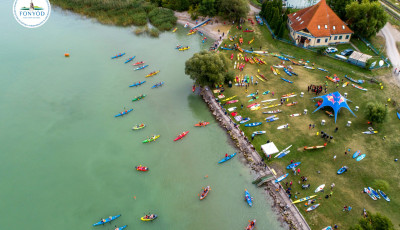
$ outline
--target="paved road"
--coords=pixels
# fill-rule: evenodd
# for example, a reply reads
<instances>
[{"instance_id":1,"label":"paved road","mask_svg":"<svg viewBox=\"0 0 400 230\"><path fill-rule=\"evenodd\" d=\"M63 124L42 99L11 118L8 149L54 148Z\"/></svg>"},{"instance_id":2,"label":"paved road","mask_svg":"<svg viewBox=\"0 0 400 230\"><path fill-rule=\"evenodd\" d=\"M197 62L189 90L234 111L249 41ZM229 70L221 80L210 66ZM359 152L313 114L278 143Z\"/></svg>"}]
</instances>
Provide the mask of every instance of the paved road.
<instances>
[{"instance_id":1,"label":"paved road","mask_svg":"<svg viewBox=\"0 0 400 230\"><path fill-rule=\"evenodd\" d=\"M386 42L386 50L388 57L392 63L393 69L392 73L394 73L394 69L400 69L400 55L396 45L396 42L400 42L400 32L398 31L389 24L391 23L387 23L383 28L381 32L385 38ZM400 81L400 75L394 74L393 75L397 80L398 84Z\"/></svg>"}]
</instances>

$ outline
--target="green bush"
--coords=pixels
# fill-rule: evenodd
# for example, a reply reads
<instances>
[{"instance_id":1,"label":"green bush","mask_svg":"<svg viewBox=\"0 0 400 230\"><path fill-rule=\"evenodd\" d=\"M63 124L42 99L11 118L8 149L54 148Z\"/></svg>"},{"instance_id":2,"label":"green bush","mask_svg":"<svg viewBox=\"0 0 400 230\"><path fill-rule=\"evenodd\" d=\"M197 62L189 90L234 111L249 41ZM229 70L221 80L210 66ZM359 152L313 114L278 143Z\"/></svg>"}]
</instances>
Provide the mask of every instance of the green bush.
<instances>
[{"instance_id":1,"label":"green bush","mask_svg":"<svg viewBox=\"0 0 400 230\"><path fill-rule=\"evenodd\" d=\"M154 28L152 28L149 32L150 36L155 37L159 37L160 31L158 29Z\"/></svg>"},{"instance_id":2,"label":"green bush","mask_svg":"<svg viewBox=\"0 0 400 230\"><path fill-rule=\"evenodd\" d=\"M387 191L389 188L389 183L387 181L379 179L375 179L377 180L374 180L373 185L375 189L379 189L383 191Z\"/></svg>"},{"instance_id":3,"label":"green bush","mask_svg":"<svg viewBox=\"0 0 400 230\"><path fill-rule=\"evenodd\" d=\"M382 123L385 119L387 114L387 110L386 106L380 103L373 102L369 102L367 105L366 112L365 110L366 118L370 121L380 123Z\"/></svg>"}]
</instances>

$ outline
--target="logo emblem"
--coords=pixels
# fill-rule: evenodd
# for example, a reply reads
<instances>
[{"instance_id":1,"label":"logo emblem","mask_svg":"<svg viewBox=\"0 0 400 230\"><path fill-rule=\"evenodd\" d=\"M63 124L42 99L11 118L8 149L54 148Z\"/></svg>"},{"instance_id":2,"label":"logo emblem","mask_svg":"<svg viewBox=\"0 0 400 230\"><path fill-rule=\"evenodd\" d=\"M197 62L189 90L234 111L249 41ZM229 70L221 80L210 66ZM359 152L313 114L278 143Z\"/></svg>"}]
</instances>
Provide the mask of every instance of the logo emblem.
<instances>
[{"instance_id":1,"label":"logo emblem","mask_svg":"<svg viewBox=\"0 0 400 230\"><path fill-rule=\"evenodd\" d=\"M18 23L25 27L30 28L35 28L43 25L48 19L50 15L51 11L51 6L49 0L14 0L13 11L14 16Z\"/></svg>"}]
</instances>

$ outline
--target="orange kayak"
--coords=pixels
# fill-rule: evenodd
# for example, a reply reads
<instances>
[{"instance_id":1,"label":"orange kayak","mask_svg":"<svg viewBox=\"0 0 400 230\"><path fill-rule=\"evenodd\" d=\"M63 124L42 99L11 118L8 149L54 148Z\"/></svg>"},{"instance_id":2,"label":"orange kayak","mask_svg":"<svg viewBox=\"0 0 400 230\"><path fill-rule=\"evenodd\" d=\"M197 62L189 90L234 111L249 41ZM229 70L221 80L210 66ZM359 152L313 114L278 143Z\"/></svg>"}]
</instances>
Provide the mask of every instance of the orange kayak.
<instances>
[{"instance_id":1,"label":"orange kayak","mask_svg":"<svg viewBox=\"0 0 400 230\"><path fill-rule=\"evenodd\" d=\"M208 122L200 122L196 124L193 126L200 127L204 127L209 124L211 123Z\"/></svg>"}]
</instances>

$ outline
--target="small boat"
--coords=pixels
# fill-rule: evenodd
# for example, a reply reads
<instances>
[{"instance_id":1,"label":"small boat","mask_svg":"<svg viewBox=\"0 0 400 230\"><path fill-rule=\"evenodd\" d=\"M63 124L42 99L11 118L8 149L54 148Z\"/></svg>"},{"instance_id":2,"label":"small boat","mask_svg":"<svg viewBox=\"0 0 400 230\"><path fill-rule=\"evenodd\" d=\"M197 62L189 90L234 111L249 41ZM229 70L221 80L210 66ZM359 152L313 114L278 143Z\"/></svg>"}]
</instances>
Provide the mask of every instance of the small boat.
<instances>
[{"instance_id":1,"label":"small boat","mask_svg":"<svg viewBox=\"0 0 400 230\"><path fill-rule=\"evenodd\" d=\"M365 134L375 134L379 132L377 131L366 131L361 133Z\"/></svg>"},{"instance_id":2,"label":"small boat","mask_svg":"<svg viewBox=\"0 0 400 230\"><path fill-rule=\"evenodd\" d=\"M282 125L276 128L279 130L280 129L289 128L289 124L284 124L286 125Z\"/></svg>"},{"instance_id":3,"label":"small boat","mask_svg":"<svg viewBox=\"0 0 400 230\"><path fill-rule=\"evenodd\" d=\"M164 83L165 82L160 82L156 84L151 87L152 88L157 88L163 85Z\"/></svg>"},{"instance_id":4,"label":"small boat","mask_svg":"<svg viewBox=\"0 0 400 230\"><path fill-rule=\"evenodd\" d=\"M234 154L229 155L226 157L225 157L218 162L219 164L222 163L223 163L233 158L236 154L237 153L232 153Z\"/></svg>"},{"instance_id":5,"label":"small boat","mask_svg":"<svg viewBox=\"0 0 400 230\"><path fill-rule=\"evenodd\" d=\"M145 166L140 165L135 167L137 171L148 171L149 169L149 168Z\"/></svg>"},{"instance_id":6,"label":"small boat","mask_svg":"<svg viewBox=\"0 0 400 230\"><path fill-rule=\"evenodd\" d=\"M146 77L150 77L155 75L159 73L161 71L157 70L159 71L154 71L150 73L147 75L146 76Z\"/></svg>"},{"instance_id":7,"label":"small boat","mask_svg":"<svg viewBox=\"0 0 400 230\"><path fill-rule=\"evenodd\" d=\"M208 187L204 188L200 196L200 200L203 200L208 194L211 189L210 186L206 186Z\"/></svg>"},{"instance_id":8,"label":"small boat","mask_svg":"<svg viewBox=\"0 0 400 230\"><path fill-rule=\"evenodd\" d=\"M142 128L146 127L146 125L142 123L143 124L138 125L140 124L135 125L132 129L135 130L144 129Z\"/></svg>"},{"instance_id":9,"label":"small boat","mask_svg":"<svg viewBox=\"0 0 400 230\"><path fill-rule=\"evenodd\" d=\"M253 127L258 126L262 124L261 122L257 122L253 123L245 124L245 127Z\"/></svg>"},{"instance_id":10,"label":"small boat","mask_svg":"<svg viewBox=\"0 0 400 230\"><path fill-rule=\"evenodd\" d=\"M276 110L272 111L268 111L262 113L264 114L275 114L280 113L283 111L281 110Z\"/></svg>"},{"instance_id":11,"label":"small boat","mask_svg":"<svg viewBox=\"0 0 400 230\"><path fill-rule=\"evenodd\" d=\"M356 80L352 78L347 76L346 74L345 77L346 78L351 81L358 84L363 84L364 82L364 80Z\"/></svg>"},{"instance_id":12,"label":"small boat","mask_svg":"<svg viewBox=\"0 0 400 230\"><path fill-rule=\"evenodd\" d=\"M142 61L132 64L134 66L141 65L145 63L144 61Z\"/></svg>"},{"instance_id":13,"label":"small boat","mask_svg":"<svg viewBox=\"0 0 400 230\"><path fill-rule=\"evenodd\" d=\"M139 86L145 83L147 81L140 81L136 83L134 83L128 87L134 87Z\"/></svg>"},{"instance_id":14,"label":"small boat","mask_svg":"<svg viewBox=\"0 0 400 230\"><path fill-rule=\"evenodd\" d=\"M346 166L344 166L338 170L337 173L338 175L342 174L348 170L348 167Z\"/></svg>"},{"instance_id":15,"label":"small boat","mask_svg":"<svg viewBox=\"0 0 400 230\"><path fill-rule=\"evenodd\" d=\"M139 67L133 70L140 70L145 68L149 66L150 65L146 65Z\"/></svg>"},{"instance_id":16,"label":"small boat","mask_svg":"<svg viewBox=\"0 0 400 230\"><path fill-rule=\"evenodd\" d=\"M125 64L131 61L136 57L134 56L132 57L131 57L125 61Z\"/></svg>"},{"instance_id":17,"label":"small boat","mask_svg":"<svg viewBox=\"0 0 400 230\"><path fill-rule=\"evenodd\" d=\"M142 221L151 221L155 220L158 216L156 214L152 214L150 215L146 215L142 217L141 218Z\"/></svg>"},{"instance_id":18,"label":"small boat","mask_svg":"<svg viewBox=\"0 0 400 230\"><path fill-rule=\"evenodd\" d=\"M184 47L177 50L181 51L184 51L190 49L190 47L186 46L188 47Z\"/></svg>"},{"instance_id":19,"label":"small boat","mask_svg":"<svg viewBox=\"0 0 400 230\"><path fill-rule=\"evenodd\" d=\"M317 68L318 70L326 72L330 72L328 70L321 68Z\"/></svg>"},{"instance_id":20,"label":"small boat","mask_svg":"<svg viewBox=\"0 0 400 230\"><path fill-rule=\"evenodd\" d=\"M189 132L190 131L186 131L184 132L177 136L178 137L173 140L175 141L179 140L186 136Z\"/></svg>"},{"instance_id":21,"label":"small boat","mask_svg":"<svg viewBox=\"0 0 400 230\"><path fill-rule=\"evenodd\" d=\"M183 47L182 45L178 45L177 44L176 49L179 49Z\"/></svg>"},{"instance_id":22,"label":"small boat","mask_svg":"<svg viewBox=\"0 0 400 230\"><path fill-rule=\"evenodd\" d=\"M237 100L232 100L227 102L226 103L226 104L230 104L237 103L239 101Z\"/></svg>"},{"instance_id":23,"label":"small boat","mask_svg":"<svg viewBox=\"0 0 400 230\"><path fill-rule=\"evenodd\" d=\"M304 150L308 150L315 149L323 148L326 146L322 145L320 146L304 146Z\"/></svg>"},{"instance_id":24,"label":"small boat","mask_svg":"<svg viewBox=\"0 0 400 230\"><path fill-rule=\"evenodd\" d=\"M368 188L369 190L376 198L381 199L378 193L379 192L376 192L373 188L369 187Z\"/></svg>"},{"instance_id":25,"label":"small boat","mask_svg":"<svg viewBox=\"0 0 400 230\"><path fill-rule=\"evenodd\" d=\"M323 230L333 230L331 226L328 226L322 229Z\"/></svg>"},{"instance_id":26,"label":"small boat","mask_svg":"<svg viewBox=\"0 0 400 230\"><path fill-rule=\"evenodd\" d=\"M293 114L291 114L290 117L297 117L302 115L298 113L297 113Z\"/></svg>"},{"instance_id":27,"label":"small boat","mask_svg":"<svg viewBox=\"0 0 400 230\"><path fill-rule=\"evenodd\" d=\"M292 76L292 74L288 69L284 68L283 69L284 71L287 75Z\"/></svg>"},{"instance_id":28,"label":"small boat","mask_svg":"<svg viewBox=\"0 0 400 230\"><path fill-rule=\"evenodd\" d=\"M134 110L132 109L128 109L130 110L126 110L114 116L115 117L117 117L125 115L130 112Z\"/></svg>"},{"instance_id":29,"label":"small boat","mask_svg":"<svg viewBox=\"0 0 400 230\"><path fill-rule=\"evenodd\" d=\"M360 154L360 150L357 150L353 155L352 157L353 159L359 156Z\"/></svg>"},{"instance_id":30,"label":"small boat","mask_svg":"<svg viewBox=\"0 0 400 230\"><path fill-rule=\"evenodd\" d=\"M196 127L204 127L209 124L211 123L208 122L200 122L194 125Z\"/></svg>"},{"instance_id":31,"label":"small boat","mask_svg":"<svg viewBox=\"0 0 400 230\"><path fill-rule=\"evenodd\" d=\"M272 66L270 67L272 72L273 72L274 75L277 75L277 73L273 67Z\"/></svg>"},{"instance_id":32,"label":"small boat","mask_svg":"<svg viewBox=\"0 0 400 230\"><path fill-rule=\"evenodd\" d=\"M300 203L313 198L317 196L318 195L311 195L313 196L308 196L297 200L292 202L292 204Z\"/></svg>"},{"instance_id":33,"label":"small boat","mask_svg":"<svg viewBox=\"0 0 400 230\"><path fill-rule=\"evenodd\" d=\"M383 191L379 190L378 191L383 198L387 201L390 202L390 199Z\"/></svg>"},{"instance_id":34,"label":"small boat","mask_svg":"<svg viewBox=\"0 0 400 230\"><path fill-rule=\"evenodd\" d=\"M252 202L253 199L247 189L245 189L245 199L250 207L252 207L253 203Z\"/></svg>"},{"instance_id":35,"label":"small boat","mask_svg":"<svg viewBox=\"0 0 400 230\"><path fill-rule=\"evenodd\" d=\"M275 156L274 158L277 158L278 157L285 152L289 150L292 146L291 144L290 146L289 146L280 152L276 155Z\"/></svg>"},{"instance_id":36,"label":"small boat","mask_svg":"<svg viewBox=\"0 0 400 230\"><path fill-rule=\"evenodd\" d=\"M342 87L346 87L349 83L350 82L345 82L342 86Z\"/></svg>"},{"instance_id":37,"label":"small boat","mask_svg":"<svg viewBox=\"0 0 400 230\"><path fill-rule=\"evenodd\" d=\"M153 136L141 142L144 143L149 143L154 141L160 137L160 135L153 135Z\"/></svg>"},{"instance_id":38,"label":"small boat","mask_svg":"<svg viewBox=\"0 0 400 230\"><path fill-rule=\"evenodd\" d=\"M247 225L246 230L254 230L255 229L256 219L255 219L251 221L249 221L248 227Z\"/></svg>"},{"instance_id":39,"label":"small boat","mask_svg":"<svg viewBox=\"0 0 400 230\"><path fill-rule=\"evenodd\" d=\"M248 117L244 118L238 123L243 124L247 122L250 121L250 118Z\"/></svg>"},{"instance_id":40,"label":"small boat","mask_svg":"<svg viewBox=\"0 0 400 230\"><path fill-rule=\"evenodd\" d=\"M125 226L115 228L114 230L121 230L125 229L128 225L123 225Z\"/></svg>"},{"instance_id":41,"label":"small boat","mask_svg":"<svg viewBox=\"0 0 400 230\"><path fill-rule=\"evenodd\" d=\"M321 184L323 185L318 186L316 190L315 189L315 193L322 191L323 191L323 190L325 186L325 184Z\"/></svg>"},{"instance_id":42,"label":"small boat","mask_svg":"<svg viewBox=\"0 0 400 230\"><path fill-rule=\"evenodd\" d=\"M176 28L171 32L175 33L176 32L178 28Z\"/></svg>"},{"instance_id":43,"label":"small boat","mask_svg":"<svg viewBox=\"0 0 400 230\"><path fill-rule=\"evenodd\" d=\"M397 114L398 119L400 119L400 113L398 111Z\"/></svg>"},{"instance_id":44,"label":"small boat","mask_svg":"<svg viewBox=\"0 0 400 230\"><path fill-rule=\"evenodd\" d=\"M122 215L120 214L121 215L111 216L109 218L103 219L100 221L92 225L95 226L102 225L106 223L110 222L120 217Z\"/></svg>"},{"instance_id":45,"label":"small boat","mask_svg":"<svg viewBox=\"0 0 400 230\"><path fill-rule=\"evenodd\" d=\"M304 68L311 69L311 70L315 70L315 68L310 66L304 66Z\"/></svg>"},{"instance_id":46,"label":"small boat","mask_svg":"<svg viewBox=\"0 0 400 230\"><path fill-rule=\"evenodd\" d=\"M236 97L238 97L236 95L231 97L230 97L223 100L221 101L223 102L231 100Z\"/></svg>"},{"instance_id":47,"label":"small boat","mask_svg":"<svg viewBox=\"0 0 400 230\"><path fill-rule=\"evenodd\" d=\"M280 119L277 117L272 117L274 118L271 118L267 119L269 118L265 119L267 123L272 122Z\"/></svg>"},{"instance_id":48,"label":"small boat","mask_svg":"<svg viewBox=\"0 0 400 230\"><path fill-rule=\"evenodd\" d=\"M358 86L354 84L352 84L353 87L364 91L367 91L367 89L360 86Z\"/></svg>"},{"instance_id":49,"label":"small boat","mask_svg":"<svg viewBox=\"0 0 400 230\"><path fill-rule=\"evenodd\" d=\"M364 188L364 193L367 193L370 197L371 199L376 200L377 200L377 198L368 188Z\"/></svg>"},{"instance_id":50,"label":"small boat","mask_svg":"<svg viewBox=\"0 0 400 230\"><path fill-rule=\"evenodd\" d=\"M359 156L356 158L356 161L360 161L364 159L366 155L367 154L363 154Z\"/></svg>"},{"instance_id":51,"label":"small boat","mask_svg":"<svg viewBox=\"0 0 400 230\"><path fill-rule=\"evenodd\" d=\"M110 58L113 59L118 58L123 56L124 55L126 54L124 53L120 54L122 53L118 54Z\"/></svg>"},{"instance_id":52,"label":"small boat","mask_svg":"<svg viewBox=\"0 0 400 230\"><path fill-rule=\"evenodd\" d=\"M289 174L290 173L287 173L279 177L275 180L275 183L277 183L285 179Z\"/></svg>"},{"instance_id":53,"label":"small boat","mask_svg":"<svg viewBox=\"0 0 400 230\"><path fill-rule=\"evenodd\" d=\"M292 83L293 83L293 82L287 79L281 77L281 79L285 81L285 82Z\"/></svg>"},{"instance_id":54,"label":"small boat","mask_svg":"<svg viewBox=\"0 0 400 230\"><path fill-rule=\"evenodd\" d=\"M264 92L261 94L266 95L270 93L270 91L269 90Z\"/></svg>"},{"instance_id":55,"label":"small boat","mask_svg":"<svg viewBox=\"0 0 400 230\"><path fill-rule=\"evenodd\" d=\"M141 94L143 95L140 95L136 97L133 99L132 98L132 103L134 101L138 101L144 98L145 97L147 96L145 94Z\"/></svg>"},{"instance_id":56,"label":"small boat","mask_svg":"<svg viewBox=\"0 0 400 230\"><path fill-rule=\"evenodd\" d=\"M306 209L306 213L307 212L314 210L320 206L320 204L316 204L314 205L313 205L310 207Z\"/></svg>"},{"instance_id":57,"label":"small boat","mask_svg":"<svg viewBox=\"0 0 400 230\"><path fill-rule=\"evenodd\" d=\"M297 102L293 102L291 103L285 105L287 106L292 106L298 104Z\"/></svg>"},{"instance_id":58,"label":"small boat","mask_svg":"<svg viewBox=\"0 0 400 230\"><path fill-rule=\"evenodd\" d=\"M297 162L290 164L285 168L290 169L291 169L296 167L302 163L300 162Z\"/></svg>"},{"instance_id":59,"label":"small boat","mask_svg":"<svg viewBox=\"0 0 400 230\"><path fill-rule=\"evenodd\" d=\"M231 112L237 109L237 107L232 107L228 108L228 111Z\"/></svg>"},{"instance_id":60,"label":"small boat","mask_svg":"<svg viewBox=\"0 0 400 230\"><path fill-rule=\"evenodd\" d=\"M247 102L251 102L259 98L258 95L257 97L251 99Z\"/></svg>"},{"instance_id":61,"label":"small boat","mask_svg":"<svg viewBox=\"0 0 400 230\"><path fill-rule=\"evenodd\" d=\"M281 65L273 65L273 67L278 68L285 68L285 66Z\"/></svg>"}]
</instances>

